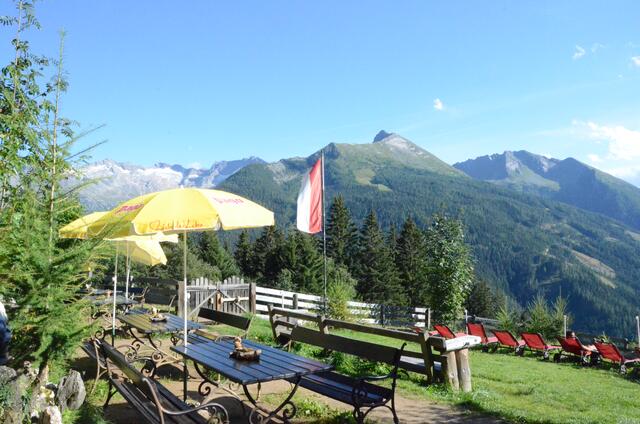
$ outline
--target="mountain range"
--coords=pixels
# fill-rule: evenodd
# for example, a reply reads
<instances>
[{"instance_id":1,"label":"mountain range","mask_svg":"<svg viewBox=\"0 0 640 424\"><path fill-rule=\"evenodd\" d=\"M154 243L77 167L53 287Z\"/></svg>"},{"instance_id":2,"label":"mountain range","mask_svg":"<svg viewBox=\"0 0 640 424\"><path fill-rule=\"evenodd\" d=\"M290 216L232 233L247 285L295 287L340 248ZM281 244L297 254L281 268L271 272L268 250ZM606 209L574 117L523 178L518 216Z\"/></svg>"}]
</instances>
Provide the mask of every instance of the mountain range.
<instances>
[{"instance_id":1,"label":"mountain range","mask_svg":"<svg viewBox=\"0 0 640 424\"><path fill-rule=\"evenodd\" d=\"M454 164L453 166L475 179L486 181L521 192L534 194L569 204L583 209L602 214L620 221L635 229L640 229L640 188L587 165L572 158L561 160L549 158L524 151L507 152L485 156Z\"/></svg>"},{"instance_id":2,"label":"mountain range","mask_svg":"<svg viewBox=\"0 0 640 424\"><path fill-rule=\"evenodd\" d=\"M93 182L80 192L80 199L87 210L92 211L111 209L123 201L146 193L183 186L209 188L215 187L237 171L250 164L260 164L265 163L262 159L255 157L250 157L245 159L215 162L209 169L187 168L180 165L172 165L161 163L148 167L116 162L111 160L104 160L90 164L81 169L80 175L72 179L66 184L73 185L79 183Z\"/></svg>"},{"instance_id":3,"label":"mountain range","mask_svg":"<svg viewBox=\"0 0 640 424\"><path fill-rule=\"evenodd\" d=\"M560 294L566 297L577 328L583 331L621 336L632 335L638 307L637 293L640 288L640 233L634 217L639 196L636 188L573 159L558 160L523 152L512 152L480 158L451 166L417 145L398 135L381 131L370 144L329 144L324 148L326 197L329 201L340 193L358 224L372 208L376 212L383 227L400 226L409 215L421 226L427 225L433 213L442 212L460 219L465 225L467 242L471 245L477 276L524 307L539 292L551 300ZM84 199L108 199L104 203L113 204L130 197L127 191L146 192L171 186L215 186L247 197L275 211L279 227L290 227L295 221L296 198L302 175L309 170L321 153L317 152L309 156L284 159L270 164L256 158L232 162L236 167L198 171L160 164L150 169L102 161L84 175L101 175L102 192L99 185L91 188L92 194Z\"/></svg>"}]
</instances>

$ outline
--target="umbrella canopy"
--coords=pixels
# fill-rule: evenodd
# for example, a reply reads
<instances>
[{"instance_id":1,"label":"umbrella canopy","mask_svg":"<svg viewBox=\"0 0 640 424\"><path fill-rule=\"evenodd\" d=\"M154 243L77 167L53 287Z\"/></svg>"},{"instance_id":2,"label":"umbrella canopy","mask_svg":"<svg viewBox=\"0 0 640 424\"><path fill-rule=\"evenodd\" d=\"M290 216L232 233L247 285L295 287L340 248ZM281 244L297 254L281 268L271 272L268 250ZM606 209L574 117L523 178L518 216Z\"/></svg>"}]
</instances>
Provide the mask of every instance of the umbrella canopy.
<instances>
[{"instance_id":1,"label":"umbrella canopy","mask_svg":"<svg viewBox=\"0 0 640 424\"><path fill-rule=\"evenodd\" d=\"M159 241L139 239L140 240L121 240L119 239L115 242L119 250L125 252L129 259L140 264L152 266L159 264L166 264L167 260Z\"/></svg>"},{"instance_id":2,"label":"umbrella canopy","mask_svg":"<svg viewBox=\"0 0 640 424\"><path fill-rule=\"evenodd\" d=\"M77 219L66 225L59 230L59 236L62 238L69 238L84 239L88 238L87 230L88 226L106 214L108 212L94 212L87 215L81 217Z\"/></svg>"},{"instance_id":3,"label":"umbrella canopy","mask_svg":"<svg viewBox=\"0 0 640 424\"><path fill-rule=\"evenodd\" d=\"M192 231L217 230L221 229L226 230L267 226L274 225L274 213L243 197L225 191L190 188L179 188L146 194L127 201L97 219L87 227L89 237L98 236L112 238L159 233L180 233Z\"/></svg>"}]
</instances>

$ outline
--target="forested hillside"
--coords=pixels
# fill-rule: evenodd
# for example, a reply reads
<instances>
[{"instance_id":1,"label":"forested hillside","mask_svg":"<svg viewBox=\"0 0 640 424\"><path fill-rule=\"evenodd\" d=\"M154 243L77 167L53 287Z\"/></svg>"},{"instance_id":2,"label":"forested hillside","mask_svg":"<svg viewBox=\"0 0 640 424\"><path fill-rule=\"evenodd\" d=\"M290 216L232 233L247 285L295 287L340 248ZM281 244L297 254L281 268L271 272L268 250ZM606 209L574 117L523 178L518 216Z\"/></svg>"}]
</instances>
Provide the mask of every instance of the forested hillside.
<instances>
[{"instance_id":1,"label":"forested hillside","mask_svg":"<svg viewBox=\"0 0 640 424\"><path fill-rule=\"evenodd\" d=\"M640 235L613 220L565 204L513 191L471 179L410 142L395 135L388 135L375 143L360 145L331 144L325 149L327 200L341 193L355 221L360 224L370 210L375 210L382 227L401 226L406 217L411 217L423 228L434 213L443 212L460 219L466 227L466 239L472 248L477 276L525 306L538 292L551 300L561 294L567 298L578 329L620 335L632 334L638 304L635 295L640 285ZM318 157L317 153L309 157L284 160L273 164L248 166L224 182L221 188L246 196L274 210L281 228L294 222L296 199L301 174L307 171Z\"/></svg>"}]
</instances>

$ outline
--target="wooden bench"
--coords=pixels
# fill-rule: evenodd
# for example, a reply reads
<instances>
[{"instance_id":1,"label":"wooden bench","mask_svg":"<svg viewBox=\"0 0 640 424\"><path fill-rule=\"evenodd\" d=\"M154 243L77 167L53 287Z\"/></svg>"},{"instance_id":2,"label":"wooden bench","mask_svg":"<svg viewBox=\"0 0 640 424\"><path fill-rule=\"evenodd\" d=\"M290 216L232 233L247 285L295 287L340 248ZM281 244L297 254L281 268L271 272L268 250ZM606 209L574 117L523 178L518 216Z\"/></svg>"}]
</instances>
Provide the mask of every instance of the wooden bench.
<instances>
[{"instance_id":1,"label":"wooden bench","mask_svg":"<svg viewBox=\"0 0 640 424\"><path fill-rule=\"evenodd\" d=\"M399 361L403 353L405 344L399 349L324 333L300 326L296 326L292 330L290 336L291 341L309 344L329 350L356 356L372 361L385 363L392 366L392 370L389 374L381 376L369 376L351 377L332 371L309 375L302 378L300 382L300 386L335 400L351 405L354 409L352 413L357 423L363 423L367 415L373 410L380 407L384 407L390 410L393 416L394 423L399 423L395 407L395 392ZM374 383L391 378L391 388L385 387Z\"/></svg>"},{"instance_id":2,"label":"wooden bench","mask_svg":"<svg viewBox=\"0 0 640 424\"><path fill-rule=\"evenodd\" d=\"M207 308L201 307L198 313L198 317L219 324L221 324L236 328L242 331L240 337L245 338L247 337L252 319L248 317L243 316ZM194 332L200 335L214 340L223 337L236 337L232 336L223 335L204 329L199 329Z\"/></svg>"},{"instance_id":3,"label":"wooden bench","mask_svg":"<svg viewBox=\"0 0 640 424\"><path fill-rule=\"evenodd\" d=\"M274 339L281 345L286 346L290 341L291 330L302 321L316 324L321 332L325 332L323 325L323 318L322 316L298 310L293 310L275 307L268 305L268 313Z\"/></svg>"},{"instance_id":4,"label":"wooden bench","mask_svg":"<svg viewBox=\"0 0 640 424\"><path fill-rule=\"evenodd\" d=\"M202 410L209 410L220 422L229 423L229 417L225 408L217 403L208 403L195 407L191 407L174 395L160 383L144 376L127 362L124 356L112 346L103 342L101 348L106 361L109 383L108 395L104 405L105 410L108 406L109 402L115 393L119 392L128 403L138 412L145 422L152 424L206 424L210 422L196 411ZM112 372L111 363L120 370L122 375L118 376Z\"/></svg>"}]
</instances>

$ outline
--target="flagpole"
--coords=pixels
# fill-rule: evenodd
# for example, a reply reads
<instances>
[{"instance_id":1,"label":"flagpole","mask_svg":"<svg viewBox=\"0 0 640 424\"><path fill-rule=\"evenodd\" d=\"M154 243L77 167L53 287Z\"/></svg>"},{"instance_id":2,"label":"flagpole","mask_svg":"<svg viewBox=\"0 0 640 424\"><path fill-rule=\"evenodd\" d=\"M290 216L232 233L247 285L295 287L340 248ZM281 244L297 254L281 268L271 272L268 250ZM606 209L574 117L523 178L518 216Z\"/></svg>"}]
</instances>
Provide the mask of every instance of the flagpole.
<instances>
[{"instance_id":1,"label":"flagpole","mask_svg":"<svg viewBox=\"0 0 640 424\"><path fill-rule=\"evenodd\" d=\"M323 300L324 304L323 306L324 312L322 313L327 314L327 265L326 242L325 201L325 172L324 149L321 152L321 160L322 190L322 216L323 248L324 272L324 286L323 284L324 292Z\"/></svg>"}]
</instances>

